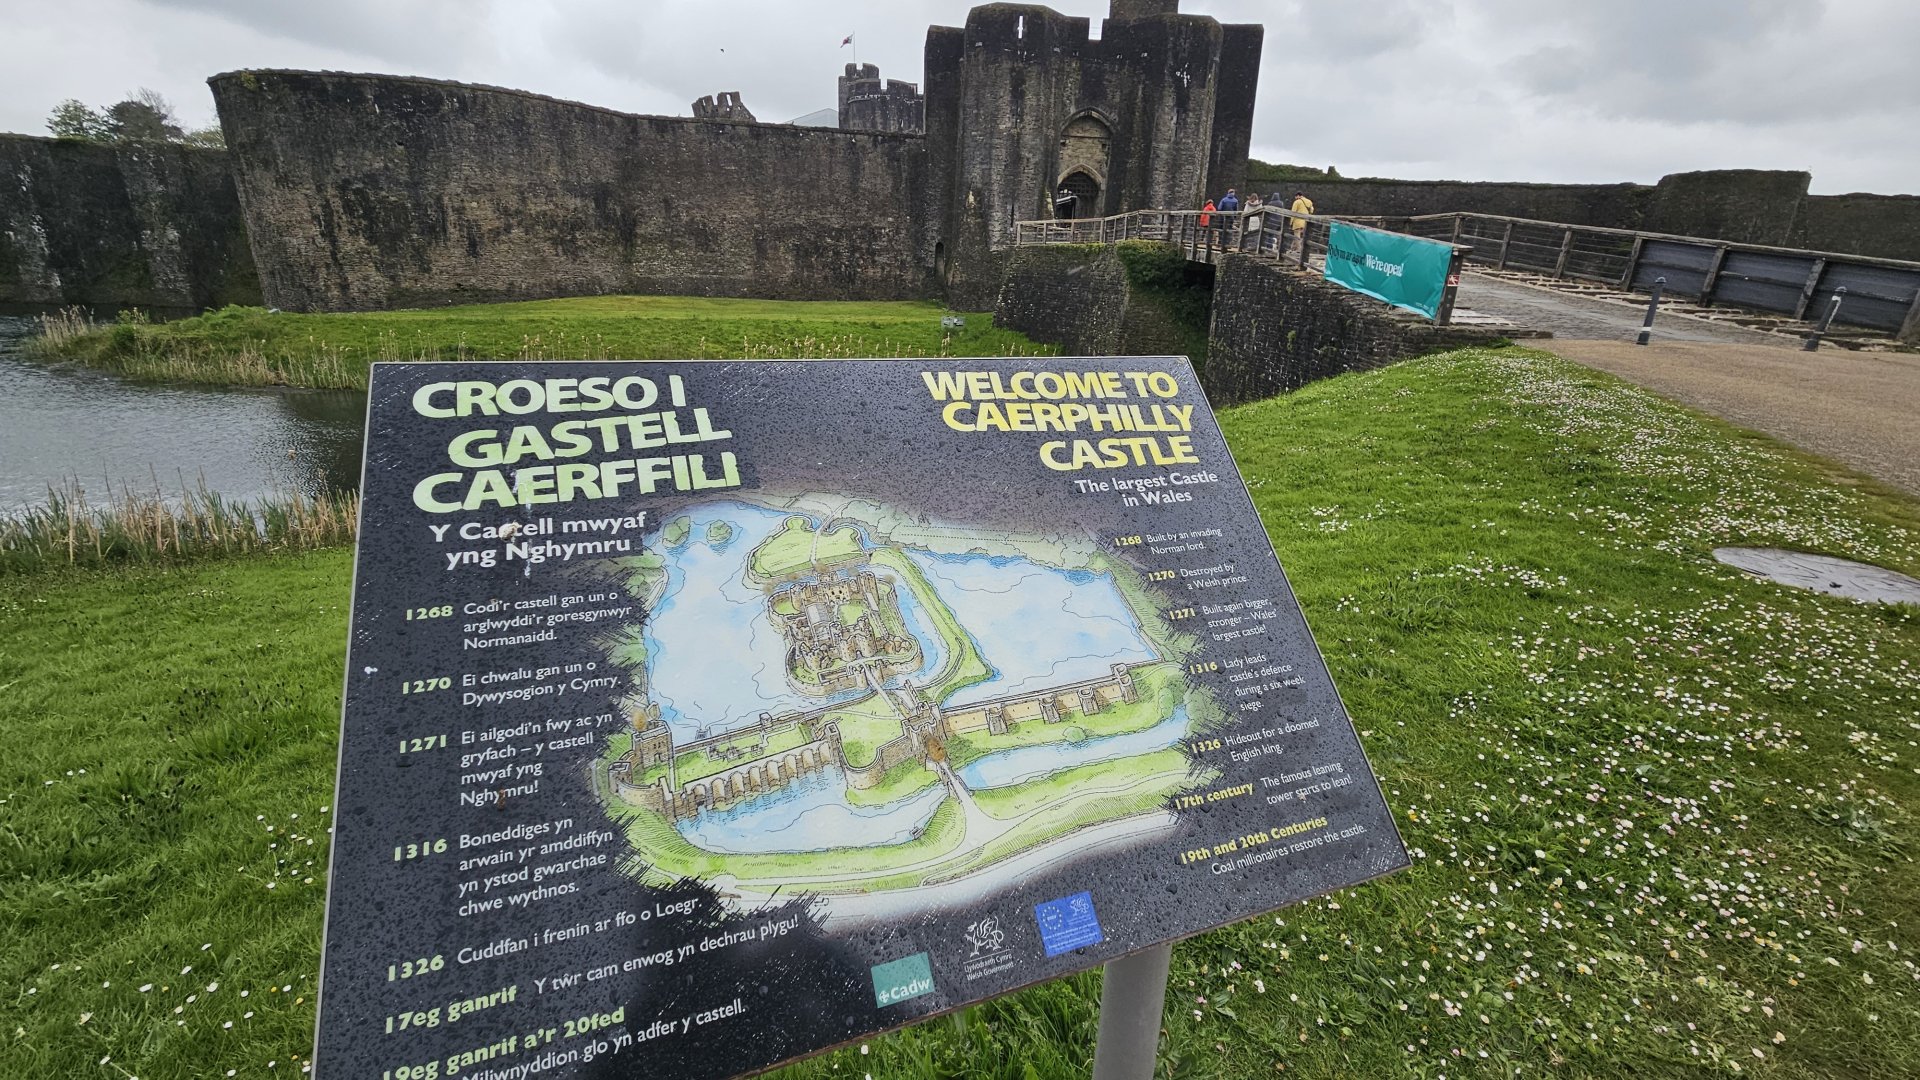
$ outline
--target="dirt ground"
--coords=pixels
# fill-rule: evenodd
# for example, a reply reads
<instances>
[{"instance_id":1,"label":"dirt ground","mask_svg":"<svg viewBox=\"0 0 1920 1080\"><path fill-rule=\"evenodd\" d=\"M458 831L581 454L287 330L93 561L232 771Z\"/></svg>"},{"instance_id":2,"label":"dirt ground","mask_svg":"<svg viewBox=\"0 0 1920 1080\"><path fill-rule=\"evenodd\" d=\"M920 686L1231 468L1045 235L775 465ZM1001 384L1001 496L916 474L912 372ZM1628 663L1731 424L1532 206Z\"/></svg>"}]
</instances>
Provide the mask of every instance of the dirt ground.
<instances>
[{"instance_id":1,"label":"dirt ground","mask_svg":"<svg viewBox=\"0 0 1920 1080\"><path fill-rule=\"evenodd\" d=\"M1860 352L1825 347L1814 354L1770 344L1658 341L1643 348L1627 340L1578 340L1557 338L1534 343L1566 358L1621 377L1680 402L1834 460L1915 495L1920 495L1920 354Z\"/></svg>"}]
</instances>

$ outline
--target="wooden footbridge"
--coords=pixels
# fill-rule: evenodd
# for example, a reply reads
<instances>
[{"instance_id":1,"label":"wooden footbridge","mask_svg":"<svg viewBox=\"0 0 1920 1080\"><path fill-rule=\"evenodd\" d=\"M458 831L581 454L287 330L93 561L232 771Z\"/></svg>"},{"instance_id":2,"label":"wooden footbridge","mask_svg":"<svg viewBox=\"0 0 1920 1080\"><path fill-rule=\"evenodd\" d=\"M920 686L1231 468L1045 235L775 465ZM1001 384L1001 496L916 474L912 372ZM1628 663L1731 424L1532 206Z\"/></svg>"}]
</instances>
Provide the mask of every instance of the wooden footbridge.
<instances>
[{"instance_id":1,"label":"wooden footbridge","mask_svg":"<svg viewBox=\"0 0 1920 1080\"><path fill-rule=\"evenodd\" d=\"M1323 267L1331 226L1338 223L1413 236L1424 241L1437 239L1390 227L1395 220L1381 217L1307 214L1265 205L1248 212L1141 210L1100 218L1020 221L1015 224L1015 245L1114 243L1130 240L1148 240L1175 244L1189 261L1213 265L1230 253L1293 266L1304 272ZM1461 267L1473 248L1454 243L1445 295L1434 322L1439 325L1451 324Z\"/></svg>"},{"instance_id":2,"label":"wooden footbridge","mask_svg":"<svg viewBox=\"0 0 1920 1080\"><path fill-rule=\"evenodd\" d=\"M1769 314L1774 320L1809 321L1829 312L1836 327L1853 327L1857 334L1920 345L1920 262L1471 213L1386 217L1304 214L1267 205L1251 212L1141 210L1102 218L1021 221L1015 224L1015 245L1113 243L1130 239L1175 243L1190 261L1215 265L1227 253L1289 263L1307 271L1323 264L1330 225L1339 222L1452 244L1455 260L1440 323L1449 322L1459 273L1469 264L1497 271L1519 271L1546 285L1586 283L1586 290L1648 293L1658 281L1667 297L1686 298L1699 308L1719 307Z\"/></svg>"},{"instance_id":3,"label":"wooden footbridge","mask_svg":"<svg viewBox=\"0 0 1920 1080\"><path fill-rule=\"evenodd\" d=\"M1284 259L1306 270L1323 261L1330 227L1336 222L1394 232L1391 218L1317 215L1266 206L1247 212L1141 210L1100 218L1019 221L1015 226L1015 245L1113 243L1129 240L1148 240L1172 243L1180 247L1190 261L1213 264L1225 253L1245 254L1277 261Z\"/></svg>"}]
</instances>

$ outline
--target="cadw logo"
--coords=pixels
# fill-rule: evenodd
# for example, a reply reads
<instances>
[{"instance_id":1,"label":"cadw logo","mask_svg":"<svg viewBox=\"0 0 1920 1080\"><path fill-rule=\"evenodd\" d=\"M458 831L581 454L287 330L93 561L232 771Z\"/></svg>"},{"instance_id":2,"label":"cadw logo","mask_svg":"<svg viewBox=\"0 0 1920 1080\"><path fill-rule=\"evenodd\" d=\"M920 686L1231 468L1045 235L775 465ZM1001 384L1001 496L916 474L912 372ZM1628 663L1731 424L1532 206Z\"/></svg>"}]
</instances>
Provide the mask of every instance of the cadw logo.
<instances>
[{"instance_id":1,"label":"cadw logo","mask_svg":"<svg viewBox=\"0 0 1920 1080\"><path fill-rule=\"evenodd\" d=\"M934 987L928 953L923 952L871 967L877 1006L883 1007L933 992Z\"/></svg>"}]
</instances>

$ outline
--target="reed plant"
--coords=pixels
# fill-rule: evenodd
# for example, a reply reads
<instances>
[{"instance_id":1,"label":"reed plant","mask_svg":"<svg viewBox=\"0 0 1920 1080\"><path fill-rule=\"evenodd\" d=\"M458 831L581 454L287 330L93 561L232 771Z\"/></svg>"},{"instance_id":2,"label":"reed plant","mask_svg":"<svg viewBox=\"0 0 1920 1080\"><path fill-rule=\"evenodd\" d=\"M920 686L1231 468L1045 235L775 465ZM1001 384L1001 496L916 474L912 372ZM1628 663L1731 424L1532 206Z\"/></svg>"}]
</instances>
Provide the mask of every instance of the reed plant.
<instances>
[{"instance_id":1,"label":"reed plant","mask_svg":"<svg viewBox=\"0 0 1920 1080\"><path fill-rule=\"evenodd\" d=\"M197 483L177 497L125 488L109 489L97 501L75 482L49 490L46 501L0 519L0 574L36 572L53 568L162 563L236 554L305 550L351 543L358 527L358 495L334 492L311 497L299 492L253 500L226 498Z\"/></svg>"},{"instance_id":2,"label":"reed plant","mask_svg":"<svg viewBox=\"0 0 1920 1080\"><path fill-rule=\"evenodd\" d=\"M40 340L50 349L59 350L68 348L95 329L84 308L68 307L39 317Z\"/></svg>"}]
</instances>

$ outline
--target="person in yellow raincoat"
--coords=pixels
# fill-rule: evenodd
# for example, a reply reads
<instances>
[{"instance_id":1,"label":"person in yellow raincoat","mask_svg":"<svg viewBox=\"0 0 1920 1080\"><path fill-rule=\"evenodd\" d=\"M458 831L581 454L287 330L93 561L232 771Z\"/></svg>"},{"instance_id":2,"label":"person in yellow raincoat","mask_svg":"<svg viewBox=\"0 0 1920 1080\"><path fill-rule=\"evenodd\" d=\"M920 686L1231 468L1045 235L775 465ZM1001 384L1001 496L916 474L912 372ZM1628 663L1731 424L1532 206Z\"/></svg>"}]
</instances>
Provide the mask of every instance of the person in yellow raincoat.
<instances>
[{"instance_id":1,"label":"person in yellow raincoat","mask_svg":"<svg viewBox=\"0 0 1920 1080\"><path fill-rule=\"evenodd\" d=\"M1304 192L1296 191L1289 209L1298 214L1315 214L1315 205ZM1291 240L1296 245L1305 243L1305 230L1308 223L1304 218L1290 218Z\"/></svg>"}]
</instances>

